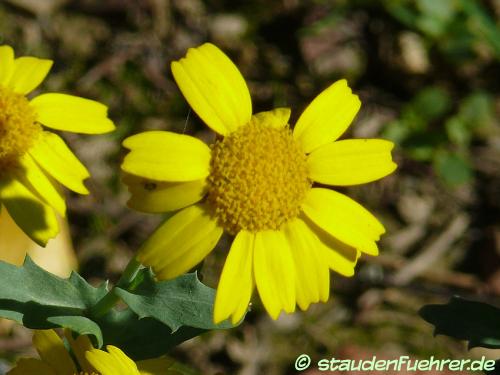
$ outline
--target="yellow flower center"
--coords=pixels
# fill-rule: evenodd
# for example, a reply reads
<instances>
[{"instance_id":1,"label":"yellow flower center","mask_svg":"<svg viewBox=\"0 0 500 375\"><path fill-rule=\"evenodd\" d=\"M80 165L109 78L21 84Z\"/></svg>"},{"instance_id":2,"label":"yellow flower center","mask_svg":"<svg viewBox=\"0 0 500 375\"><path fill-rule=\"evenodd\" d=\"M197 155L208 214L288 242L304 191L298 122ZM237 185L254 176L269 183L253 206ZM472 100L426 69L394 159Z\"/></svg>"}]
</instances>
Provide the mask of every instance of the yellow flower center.
<instances>
[{"instance_id":1,"label":"yellow flower center","mask_svg":"<svg viewBox=\"0 0 500 375\"><path fill-rule=\"evenodd\" d=\"M281 128L266 126L265 122L250 121L250 123L212 145L211 170L208 179L208 202L222 227L231 234L235 234L241 230L247 230L253 232L279 229L283 223L297 216L300 211L300 206L311 185L308 175L306 156L294 139L288 126Z\"/></svg>"},{"instance_id":2,"label":"yellow flower center","mask_svg":"<svg viewBox=\"0 0 500 375\"><path fill-rule=\"evenodd\" d=\"M36 115L34 110L25 96L20 94L15 93L9 89L0 87L0 171L5 171L17 166L19 158L32 146L42 130L40 125L36 121Z\"/></svg>"}]
</instances>

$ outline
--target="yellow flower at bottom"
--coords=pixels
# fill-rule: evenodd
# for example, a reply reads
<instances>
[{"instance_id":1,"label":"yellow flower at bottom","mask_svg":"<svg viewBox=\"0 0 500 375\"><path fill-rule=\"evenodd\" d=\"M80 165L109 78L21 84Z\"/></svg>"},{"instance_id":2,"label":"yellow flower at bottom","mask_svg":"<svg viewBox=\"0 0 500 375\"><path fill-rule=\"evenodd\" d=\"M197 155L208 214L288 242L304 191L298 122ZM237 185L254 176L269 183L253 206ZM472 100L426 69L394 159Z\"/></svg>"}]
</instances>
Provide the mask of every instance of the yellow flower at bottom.
<instances>
[{"instance_id":1,"label":"yellow flower at bottom","mask_svg":"<svg viewBox=\"0 0 500 375\"><path fill-rule=\"evenodd\" d=\"M51 132L45 131L42 125L53 129L88 134L99 134L109 132L115 128L113 122L107 118L107 107L97 102L79 97L57 93L40 94L31 100L26 96L40 85L48 73L52 65L52 61L33 57L23 57L15 58L13 50L10 46L0 46L0 209L6 209L19 227L35 242L43 246L59 232L55 212L65 216L66 206L64 198L54 180L79 194L89 194L82 181L90 175L87 170L70 150L61 137Z\"/></svg>"},{"instance_id":2,"label":"yellow flower at bottom","mask_svg":"<svg viewBox=\"0 0 500 375\"><path fill-rule=\"evenodd\" d=\"M128 203L131 208L150 213L181 210L160 226L141 248L137 256L139 261L152 267L159 279L170 279L188 271L212 251L224 231L235 236L223 269L217 290L214 311L214 321L219 322L230 317L233 323L238 322L246 312L253 291L256 286L264 307L275 320L282 310L293 313L296 304L305 311L311 303L328 300L329 294L329 269L351 277L360 254L378 255L377 242L385 230L381 223L367 210L347 196L315 184L345 186L365 183L385 177L396 169L391 157L392 143L382 139L359 139L337 140L346 130L360 108L360 101L344 80L337 81L315 98L302 114L293 129L289 125L290 109L284 108L253 114L249 91L241 74L228 57L211 43L188 50L186 57L171 64L173 75L183 95L200 118L222 137L209 147L195 138L170 132L152 131L128 137L122 145L130 150L123 162L124 180L132 195Z\"/></svg>"},{"instance_id":3,"label":"yellow flower at bottom","mask_svg":"<svg viewBox=\"0 0 500 375\"><path fill-rule=\"evenodd\" d=\"M162 358L140 361L136 363L118 348L110 345L107 346L107 352L93 348L87 336L82 335L74 339L69 331L66 331L66 337L76 360L76 364L60 337L52 330L34 331L33 343L41 359L29 358L20 359L14 368L8 372L8 375L180 375L177 371L169 369L173 361L166 358Z\"/></svg>"}]
</instances>

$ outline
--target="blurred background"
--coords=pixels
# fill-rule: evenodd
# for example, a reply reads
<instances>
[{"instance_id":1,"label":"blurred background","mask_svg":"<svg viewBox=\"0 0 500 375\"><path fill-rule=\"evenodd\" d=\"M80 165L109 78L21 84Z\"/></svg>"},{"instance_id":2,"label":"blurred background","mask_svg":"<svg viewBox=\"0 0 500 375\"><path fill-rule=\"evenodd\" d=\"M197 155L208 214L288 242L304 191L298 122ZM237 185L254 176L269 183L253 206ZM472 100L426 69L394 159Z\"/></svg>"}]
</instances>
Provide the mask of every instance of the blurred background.
<instances>
[{"instance_id":1,"label":"blurred background","mask_svg":"<svg viewBox=\"0 0 500 375\"><path fill-rule=\"evenodd\" d=\"M399 167L395 174L376 183L341 190L362 203L379 217L387 229L378 258L363 256L352 279L333 276L330 301L272 322L256 297L244 324L230 331L213 332L182 344L171 356L202 374L293 374L295 357L306 352L316 361L322 358L396 358L402 354L415 358L466 358L487 355L497 359L500 354L476 349L468 353L465 343L441 336L433 337L433 327L417 316L421 305L445 302L454 294L499 305L500 301L500 7L500 0L318 0L312 1L289 0L1 0L0 5L0 44L12 44L17 54L51 58L56 62L41 90L65 92L98 100L108 105L118 130L107 136L62 135L91 171L90 196L68 195L70 231L81 274L93 282L117 278L134 252L162 220L161 216L136 213L126 207L128 192L120 180L119 164L125 153L120 144L125 137L146 130L157 129L184 132L211 142L215 137L190 110L171 77L169 63L183 56L188 48L211 40L232 58L248 82L255 112L286 105L292 108L292 125L311 99L336 80L345 77L364 103L346 137L384 137L396 142L395 157ZM30 333L17 326L1 324L0 353L5 369L17 356L33 354ZM204 262L201 272L204 282L215 288L229 244L228 238L220 243L216 252Z\"/></svg>"}]
</instances>

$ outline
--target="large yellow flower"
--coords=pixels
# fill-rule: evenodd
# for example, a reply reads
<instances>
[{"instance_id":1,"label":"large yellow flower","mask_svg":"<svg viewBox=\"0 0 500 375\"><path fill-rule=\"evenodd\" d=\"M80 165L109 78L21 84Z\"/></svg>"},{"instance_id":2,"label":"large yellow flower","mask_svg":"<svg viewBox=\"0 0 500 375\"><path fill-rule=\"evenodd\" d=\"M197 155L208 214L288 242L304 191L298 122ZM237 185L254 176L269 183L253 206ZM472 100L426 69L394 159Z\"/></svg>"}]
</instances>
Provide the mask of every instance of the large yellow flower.
<instances>
[{"instance_id":1,"label":"large yellow flower","mask_svg":"<svg viewBox=\"0 0 500 375\"><path fill-rule=\"evenodd\" d=\"M187 50L187 56L171 64L174 78L186 99L201 119L221 136L211 147L190 136L161 131L150 131L129 137L122 144L131 151L125 157L122 168L127 174L124 180L132 194L129 207L146 212L162 212L183 209L167 221L151 236L138 253L138 260L152 267L160 280L173 278L189 270L198 263L214 248L224 231L235 236L218 285L214 310L214 321L219 322L231 316L233 322L239 321L246 312L255 283L264 306L275 320L281 311L292 312L297 304L304 310L313 302L326 301L329 296L329 268L345 276L351 276L360 253L378 255L376 242L385 230L376 218L359 204L341 193L314 184L345 186L370 182L390 174L396 167L391 158L392 142L376 139L354 139L337 141L350 124L360 107L360 100L352 92L344 79L334 83L313 100L300 117L292 132L288 124L290 109L281 108L252 115L250 94L243 77L228 57L211 43Z\"/></svg>"},{"instance_id":2,"label":"large yellow flower","mask_svg":"<svg viewBox=\"0 0 500 375\"><path fill-rule=\"evenodd\" d=\"M107 346L107 352L93 348L91 343L87 336L82 335L74 339L69 331L66 331L66 336L75 359L75 362L58 335L52 330L43 330L34 332L33 343L41 359L25 358L19 360L14 368L8 372L8 375L181 375L177 371L169 369L173 363L171 359L162 358L140 361L136 363L118 348L113 346Z\"/></svg>"},{"instance_id":3,"label":"large yellow flower","mask_svg":"<svg viewBox=\"0 0 500 375\"><path fill-rule=\"evenodd\" d=\"M52 65L52 61L33 57L23 57L15 58L13 50L10 46L0 46L0 209L5 208L20 228L37 243L43 246L59 232L55 211L64 217L66 208L64 197L53 180L80 194L89 194L83 182L90 174L58 135L44 130L42 124L52 129L90 134L99 134L109 132L115 128L113 122L107 118L107 107L97 102L79 97L57 93L45 93L28 100L27 95L38 87L48 73Z\"/></svg>"}]
</instances>

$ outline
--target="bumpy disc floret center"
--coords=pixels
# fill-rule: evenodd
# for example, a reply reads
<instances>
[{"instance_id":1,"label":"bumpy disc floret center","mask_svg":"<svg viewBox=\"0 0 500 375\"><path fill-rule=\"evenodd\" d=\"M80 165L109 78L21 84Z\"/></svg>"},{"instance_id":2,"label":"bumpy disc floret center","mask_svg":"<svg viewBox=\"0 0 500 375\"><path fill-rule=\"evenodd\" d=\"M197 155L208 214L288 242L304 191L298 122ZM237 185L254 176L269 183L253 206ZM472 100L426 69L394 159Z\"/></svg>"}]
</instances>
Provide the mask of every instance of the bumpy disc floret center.
<instances>
[{"instance_id":1,"label":"bumpy disc floret center","mask_svg":"<svg viewBox=\"0 0 500 375\"><path fill-rule=\"evenodd\" d=\"M8 171L18 165L19 158L27 152L34 143L42 130L40 125L36 121L36 114L25 96L14 92L9 89L0 87L0 172Z\"/></svg>"},{"instance_id":2,"label":"bumpy disc floret center","mask_svg":"<svg viewBox=\"0 0 500 375\"><path fill-rule=\"evenodd\" d=\"M300 211L300 206L311 185L308 175L306 156L294 139L288 126L280 128L272 127L260 122L251 122L212 145L211 171L208 180L208 202L221 226L232 235L242 230L254 232L266 230L278 230L287 221L297 216Z\"/></svg>"}]
</instances>

